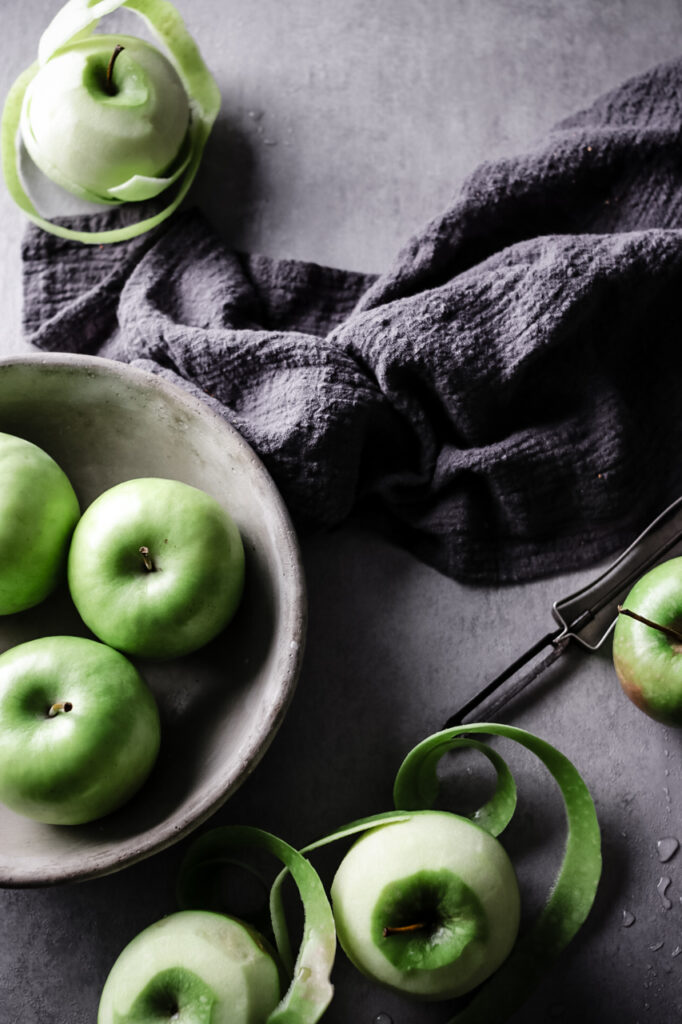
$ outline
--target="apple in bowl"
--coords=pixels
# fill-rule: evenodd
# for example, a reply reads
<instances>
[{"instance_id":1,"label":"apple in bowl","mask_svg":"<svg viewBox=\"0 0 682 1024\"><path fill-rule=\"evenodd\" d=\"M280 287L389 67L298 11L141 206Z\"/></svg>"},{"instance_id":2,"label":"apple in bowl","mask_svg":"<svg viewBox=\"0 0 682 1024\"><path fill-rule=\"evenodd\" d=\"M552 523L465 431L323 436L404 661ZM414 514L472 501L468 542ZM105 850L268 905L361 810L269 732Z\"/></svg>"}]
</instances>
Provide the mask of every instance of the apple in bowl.
<instances>
[{"instance_id":1,"label":"apple in bowl","mask_svg":"<svg viewBox=\"0 0 682 1024\"><path fill-rule=\"evenodd\" d=\"M447 812L416 811L409 820L383 825L366 832L349 850L339 867L332 884L331 894L339 941L349 959L367 976L393 989L427 1001L457 997L471 990L495 971L509 954L517 936L520 912L520 897L514 870L501 844L489 833L467 819Z\"/></svg>"},{"instance_id":2,"label":"apple in bowl","mask_svg":"<svg viewBox=\"0 0 682 1024\"><path fill-rule=\"evenodd\" d=\"M22 438L0 432L0 615L12 614L32 607L44 600L57 586L65 567L69 542L80 513L78 499L66 475L54 460L40 447Z\"/></svg>"},{"instance_id":3,"label":"apple in bowl","mask_svg":"<svg viewBox=\"0 0 682 1024\"><path fill-rule=\"evenodd\" d=\"M120 653L100 643L80 637L52 636L23 643L0 654L0 801L18 813L38 821L58 825L81 824L102 817L127 802L142 785L154 765L160 746L159 715L154 697L135 667Z\"/></svg>"},{"instance_id":4,"label":"apple in bowl","mask_svg":"<svg viewBox=\"0 0 682 1024\"><path fill-rule=\"evenodd\" d=\"M123 482L100 495L85 512L73 534L68 560L68 580L72 599L84 622L101 641L129 654L152 658L173 658L195 651L213 639L230 621L240 603L244 580L244 552L239 530L226 510L205 491L172 479L144 478Z\"/></svg>"}]
</instances>

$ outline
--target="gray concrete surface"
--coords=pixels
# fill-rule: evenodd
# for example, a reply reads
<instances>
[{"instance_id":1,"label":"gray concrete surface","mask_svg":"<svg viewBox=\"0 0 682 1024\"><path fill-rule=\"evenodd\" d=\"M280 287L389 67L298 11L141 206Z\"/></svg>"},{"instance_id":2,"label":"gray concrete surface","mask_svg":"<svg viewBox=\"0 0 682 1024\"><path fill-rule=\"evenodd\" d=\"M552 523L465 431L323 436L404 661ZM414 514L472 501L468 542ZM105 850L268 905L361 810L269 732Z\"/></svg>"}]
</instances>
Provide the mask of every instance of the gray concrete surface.
<instances>
[{"instance_id":1,"label":"gray concrete surface","mask_svg":"<svg viewBox=\"0 0 682 1024\"><path fill-rule=\"evenodd\" d=\"M182 0L179 4L220 84L225 104L195 192L224 237L235 246L365 270L381 270L411 231L445 204L461 177L480 161L517 148L619 80L679 54L682 8L677 0L514 0L380 0L372 4L326 0ZM216 823L248 822L301 844L344 821L389 807L393 774L407 749L438 726L460 701L548 627L550 601L590 577L588 573L499 590L466 588L440 576L357 525L303 542L310 597L309 640L299 691L283 728L255 775L216 817ZM657 855L657 839L682 835L681 737L643 717L621 694L606 651L599 656L570 655L532 695L509 708L504 718L544 735L576 762L593 791L603 828L605 871L597 902L587 926L514 1021L524 1024L564 1021L670 1024L682 1018L682 854L663 865ZM0 893L0 1020L5 1024L92 1024L103 979L120 948L141 928L173 908L173 877L184 848L178 847L114 876L76 886ZM561 855L563 822L554 787L528 760L508 751L517 768L522 805L508 835L528 913L539 905ZM325 1019L334 1024L372 1024L382 1011L396 1024L442 1024L452 1016L448 1005L416 1006L363 980L340 955L335 973L337 996ZM19 244L24 222L2 192L0 250L0 354L21 351ZM39 32L57 6L44 0L4 5L0 91L32 60ZM666 910L657 886L667 876L670 907ZM328 875L334 859L329 855L319 862ZM623 927L624 911L635 917L630 927Z\"/></svg>"}]
</instances>

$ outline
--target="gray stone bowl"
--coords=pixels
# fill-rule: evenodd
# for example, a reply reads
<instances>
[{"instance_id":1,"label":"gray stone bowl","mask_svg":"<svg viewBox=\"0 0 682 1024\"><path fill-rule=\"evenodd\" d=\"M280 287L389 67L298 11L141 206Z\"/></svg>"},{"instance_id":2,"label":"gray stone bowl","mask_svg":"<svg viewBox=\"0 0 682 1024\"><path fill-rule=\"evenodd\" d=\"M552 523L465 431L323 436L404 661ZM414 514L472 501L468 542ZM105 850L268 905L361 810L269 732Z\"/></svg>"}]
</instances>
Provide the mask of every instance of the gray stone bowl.
<instances>
[{"instance_id":1,"label":"gray stone bowl","mask_svg":"<svg viewBox=\"0 0 682 1024\"><path fill-rule=\"evenodd\" d=\"M69 475L84 510L99 493L123 480L146 476L171 477L204 489L227 507L241 529L246 553L245 597L236 616L221 636L195 654L170 662L135 661L159 701L163 742L156 767L138 794L116 813L83 826L48 826L19 816L0 805L0 886L46 885L110 873L171 845L207 819L247 777L266 750L286 712L300 668L305 632L305 590L297 540L279 493L253 450L209 405L152 374L101 358L74 356L29 356L0 362L0 431L20 435L46 449ZM91 635L78 616L65 585L39 607L0 619L0 651L44 635Z\"/></svg>"}]
</instances>

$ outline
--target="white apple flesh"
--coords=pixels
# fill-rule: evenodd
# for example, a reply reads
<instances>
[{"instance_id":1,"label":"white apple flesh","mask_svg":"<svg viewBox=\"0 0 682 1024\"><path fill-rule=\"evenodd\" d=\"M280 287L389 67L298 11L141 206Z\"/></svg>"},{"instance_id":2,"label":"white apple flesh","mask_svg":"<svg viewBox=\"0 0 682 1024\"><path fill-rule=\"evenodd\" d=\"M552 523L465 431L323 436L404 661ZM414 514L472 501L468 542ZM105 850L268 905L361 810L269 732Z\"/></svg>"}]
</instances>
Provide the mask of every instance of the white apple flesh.
<instances>
[{"instance_id":1,"label":"white apple flesh","mask_svg":"<svg viewBox=\"0 0 682 1024\"><path fill-rule=\"evenodd\" d=\"M494 837L470 821L447 812L427 811L416 812L410 820L379 827L364 834L343 858L330 890L339 940L349 959L365 974L388 987L425 999L446 999L464 994L489 977L506 958L516 940L521 903L515 874L506 852Z\"/></svg>"},{"instance_id":2,"label":"white apple flesh","mask_svg":"<svg viewBox=\"0 0 682 1024\"><path fill-rule=\"evenodd\" d=\"M136 936L121 953L110 972L102 992L97 1020L99 1024L120 1024L124 1021L159 1024L165 1021L186 1021L195 1024L263 1024L280 999L279 973L273 957L257 932L238 920L216 913L192 910L175 913L155 923Z\"/></svg>"},{"instance_id":3,"label":"white apple flesh","mask_svg":"<svg viewBox=\"0 0 682 1024\"><path fill-rule=\"evenodd\" d=\"M43 173L70 192L93 201L110 202L122 199L147 199L169 186L168 174L182 149L189 125L189 102L181 80L170 62L158 49L135 37L94 35L59 52L42 66L27 89L22 109L21 134L30 156ZM107 87L107 69L116 45L124 47L115 60L111 77L111 92Z\"/></svg>"}]
</instances>

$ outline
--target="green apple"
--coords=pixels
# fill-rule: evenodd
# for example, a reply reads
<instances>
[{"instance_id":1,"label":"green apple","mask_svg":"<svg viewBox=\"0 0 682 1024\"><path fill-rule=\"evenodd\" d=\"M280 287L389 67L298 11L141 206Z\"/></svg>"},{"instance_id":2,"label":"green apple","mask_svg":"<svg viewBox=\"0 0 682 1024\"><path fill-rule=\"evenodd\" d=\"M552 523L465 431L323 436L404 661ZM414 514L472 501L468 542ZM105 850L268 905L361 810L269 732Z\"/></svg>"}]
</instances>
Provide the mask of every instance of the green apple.
<instances>
[{"instance_id":1,"label":"green apple","mask_svg":"<svg viewBox=\"0 0 682 1024\"><path fill-rule=\"evenodd\" d=\"M67 477L54 460L39 447L23 439L0 432L0 614L9 614L24 610L38 604L56 587L65 568L70 537L80 514L78 500Z\"/></svg>"},{"instance_id":2,"label":"green apple","mask_svg":"<svg viewBox=\"0 0 682 1024\"><path fill-rule=\"evenodd\" d=\"M97 1024L161 1024L166 1021L181 1024L263 1024L280 999L279 973L274 958L259 934L239 920L208 911L187 910L175 913L155 923L136 936L121 953L110 972L101 995Z\"/></svg>"},{"instance_id":3,"label":"green apple","mask_svg":"<svg viewBox=\"0 0 682 1024\"><path fill-rule=\"evenodd\" d=\"M519 929L520 899L515 874L506 852L495 838L469 820L447 812L417 811L409 820L381 826L365 833L351 848L339 866L330 890L339 941L350 960L365 974L390 988L424 999L444 999L465 994L493 973L509 954Z\"/></svg>"},{"instance_id":4,"label":"green apple","mask_svg":"<svg viewBox=\"0 0 682 1024\"><path fill-rule=\"evenodd\" d=\"M68 577L72 598L85 623L99 639L124 652L145 657L172 658L197 650L217 635L232 618L242 595L244 575L244 552L238 528L223 507L204 491L174 480L146 478L123 482L100 495L83 515L73 535L68 561Z\"/></svg>"},{"instance_id":5,"label":"green apple","mask_svg":"<svg viewBox=\"0 0 682 1024\"><path fill-rule=\"evenodd\" d=\"M186 143L190 117L188 97L176 69L158 49L132 36L95 35L72 42L55 53L40 68L26 90L21 111L21 135L32 160L51 180L82 198L101 203L149 199L168 187L183 171L187 162Z\"/></svg>"},{"instance_id":6,"label":"green apple","mask_svg":"<svg viewBox=\"0 0 682 1024\"><path fill-rule=\"evenodd\" d=\"M615 627L613 643L613 658L616 671L625 693L647 715L665 724L682 726L682 557L676 557L659 564L643 576L633 587L623 605Z\"/></svg>"},{"instance_id":7,"label":"green apple","mask_svg":"<svg viewBox=\"0 0 682 1024\"><path fill-rule=\"evenodd\" d=\"M123 655L102 644L81 637L55 636L34 640L10 649L0 655L0 800L19 814L50 824L79 824L101 817L123 804L138 790L152 768L159 749L160 732L158 711L153 695L133 665Z\"/></svg>"}]
</instances>

